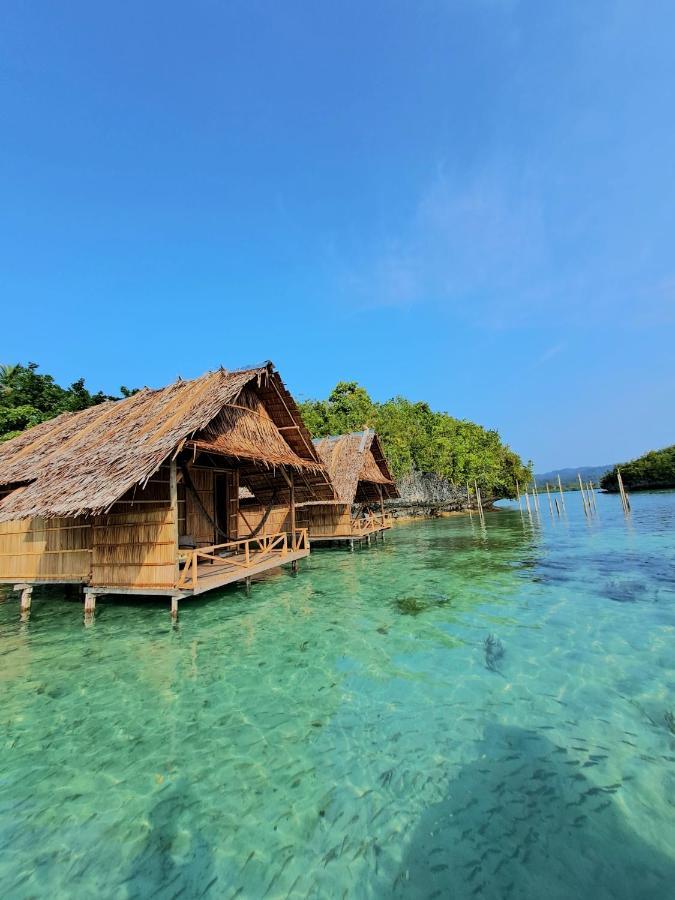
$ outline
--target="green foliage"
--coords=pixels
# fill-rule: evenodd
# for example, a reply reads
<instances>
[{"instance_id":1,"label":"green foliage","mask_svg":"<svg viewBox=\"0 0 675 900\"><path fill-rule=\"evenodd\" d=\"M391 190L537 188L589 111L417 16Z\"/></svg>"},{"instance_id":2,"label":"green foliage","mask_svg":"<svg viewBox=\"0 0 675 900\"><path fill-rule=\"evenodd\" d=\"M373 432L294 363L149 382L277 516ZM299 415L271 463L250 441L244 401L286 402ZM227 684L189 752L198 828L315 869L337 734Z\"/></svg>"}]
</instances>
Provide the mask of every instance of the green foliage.
<instances>
[{"instance_id":1,"label":"green foliage","mask_svg":"<svg viewBox=\"0 0 675 900\"><path fill-rule=\"evenodd\" d=\"M353 382L339 382L326 401L310 400L300 404L301 413L310 432L316 437L362 430L366 427L374 428L378 433L395 476L400 478L413 470L432 472L460 485L477 481L484 494L499 497L515 497L516 480L525 485L532 477L532 464L524 465L520 457L502 442L497 431L485 429L469 421L456 419L445 413L435 412L424 402L412 402L400 396L382 403L373 402L364 388Z\"/></svg>"},{"instance_id":2,"label":"green foliage","mask_svg":"<svg viewBox=\"0 0 675 900\"><path fill-rule=\"evenodd\" d=\"M656 451L651 451L633 461L619 465L624 486L628 489L675 488L675 444ZM609 491L618 491L617 466L612 471L606 474L601 481L601 487Z\"/></svg>"},{"instance_id":3,"label":"green foliage","mask_svg":"<svg viewBox=\"0 0 675 900\"><path fill-rule=\"evenodd\" d=\"M8 365L0 365L0 441L8 440L27 428L54 417L64 412L73 412L85 409L108 400L119 399L100 392L93 394L86 389L84 379L78 379L68 388L63 388L56 383L52 376L38 373L38 364L31 362L26 366L20 364ZM123 387L121 391L124 397L136 392Z\"/></svg>"}]
</instances>

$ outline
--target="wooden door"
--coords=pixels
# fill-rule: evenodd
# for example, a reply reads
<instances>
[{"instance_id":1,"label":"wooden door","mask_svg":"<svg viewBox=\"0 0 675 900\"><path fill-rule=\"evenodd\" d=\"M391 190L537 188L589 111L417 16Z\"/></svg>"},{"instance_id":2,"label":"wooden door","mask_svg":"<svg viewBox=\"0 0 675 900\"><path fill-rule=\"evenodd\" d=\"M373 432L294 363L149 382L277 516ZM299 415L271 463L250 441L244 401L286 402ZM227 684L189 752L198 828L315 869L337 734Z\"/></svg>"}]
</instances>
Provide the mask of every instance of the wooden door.
<instances>
[{"instance_id":1,"label":"wooden door","mask_svg":"<svg viewBox=\"0 0 675 900\"><path fill-rule=\"evenodd\" d=\"M238 535L239 483L238 470L217 473L215 477L215 503L216 521L219 531L218 542L231 541L236 540ZM227 535L226 539L223 535Z\"/></svg>"}]
</instances>

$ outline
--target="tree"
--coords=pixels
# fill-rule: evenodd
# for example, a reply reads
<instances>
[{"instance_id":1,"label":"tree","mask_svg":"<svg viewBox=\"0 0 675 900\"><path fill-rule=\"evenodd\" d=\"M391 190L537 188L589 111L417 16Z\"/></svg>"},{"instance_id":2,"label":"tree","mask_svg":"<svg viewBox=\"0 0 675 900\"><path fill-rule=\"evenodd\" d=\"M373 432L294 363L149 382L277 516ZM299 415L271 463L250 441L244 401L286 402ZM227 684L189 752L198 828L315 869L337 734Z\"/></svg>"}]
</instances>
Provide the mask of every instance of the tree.
<instances>
[{"instance_id":1,"label":"tree","mask_svg":"<svg viewBox=\"0 0 675 900\"><path fill-rule=\"evenodd\" d=\"M0 365L0 441L7 440L29 427L49 419L64 412L73 412L82 410L109 400L120 399L100 392L93 394L86 388L84 379L78 379L68 388L60 387L51 375L38 373L38 363L30 362L25 366L21 364ZM123 388L123 396L128 396L136 392Z\"/></svg>"}]
</instances>

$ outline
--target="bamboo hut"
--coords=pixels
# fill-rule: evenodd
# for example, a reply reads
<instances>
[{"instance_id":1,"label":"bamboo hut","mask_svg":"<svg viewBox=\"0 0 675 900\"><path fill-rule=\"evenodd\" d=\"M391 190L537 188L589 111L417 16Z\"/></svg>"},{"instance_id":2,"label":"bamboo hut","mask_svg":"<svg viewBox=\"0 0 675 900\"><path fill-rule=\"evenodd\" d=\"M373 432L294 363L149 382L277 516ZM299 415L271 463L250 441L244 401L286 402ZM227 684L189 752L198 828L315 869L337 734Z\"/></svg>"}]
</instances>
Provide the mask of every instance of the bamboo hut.
<instances>
[{"instance_id":1,"label":"bamboo hut","mask_svg":"<svg viewBox=\"0 0 675 900\"><path fill-rule=\"evenodd\" d=\"M399 494L385 457L377 434L371 428L361 432L315 439L314 444L320 458L328 471L336 496L334 500L313 499L300 504L302 520L308 529L311 542L346 541L351 545L383 534L391 525L391 518L385 513L384 500L391 498L398 498Z\"/></svg>"},{"instance_id":2,"label":"bamboo hut","mask_svg":"<svg viewBox=\"0 0 675 900\"><path fill-rule=\"evenodd\" d=\"M157 390L145 389L123 400L107 402L81 412L62 414L0 445L0 582L14 584L22 593L22 604L28 606L33 584L83 584L86 593L85 604L92 608L97 594L154 594L171 596L174 611L178 598L192 596L303 558L309 554L308 534L296 521L296 502L334 499L333 488L296 405L273 366L269 364L230 373L222 369ZM240 504L241 490L249 496L250 509L245 513Z\"/></svg>"}]
</instances>

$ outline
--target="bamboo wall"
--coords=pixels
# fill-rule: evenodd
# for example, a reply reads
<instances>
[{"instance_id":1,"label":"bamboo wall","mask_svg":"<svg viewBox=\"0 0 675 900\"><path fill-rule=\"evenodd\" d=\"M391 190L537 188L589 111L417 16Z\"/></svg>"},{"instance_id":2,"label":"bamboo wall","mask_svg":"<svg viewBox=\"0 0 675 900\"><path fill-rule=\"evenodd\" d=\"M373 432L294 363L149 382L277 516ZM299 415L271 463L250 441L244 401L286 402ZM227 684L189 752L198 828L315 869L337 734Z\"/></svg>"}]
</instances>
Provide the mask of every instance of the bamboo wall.
<instances>
[{"instance_id":1,"label":"bamboo wall","mask_svg":"<svg viewBox=\"0 0 675 900\"><path fill-rule=\"evenodd\" d=\"M33 582L37 581L60 582L80 582L88 580L90 574L92 533L90 521L84 518L70 519L63 518L53 519L34 518L0 523L0 581L15 582Z\"/></svg>"},{"instance_id":2,"label":"bamboo wall","mask_svg":"<svg viewBox=\"0 0 675 900\"><path fill-rule=\"evenodd\" d=\"M275 534L281 532L290 532L291 526L290 505L281 505L273 507L262 528L257 532L256 536ZM246 538L257 528L265 515L267 508L256 504L240 504L239 511L239 537ZM296 528L307 527L307 517L305 508L296 509Z\"/></svg>"},{"instance_id":3,"label":"bamboo wall","mask_svg":"<svg viewBox=\"0 0 675 900\"><path fill-rule=\"evenodd\" d=\"M114 505L108 514L94 517L92 531L92 586L126 588L171 588L176 582L176 524L170 502L169 467L164 465L151 480L145 490L134 489Z\"/></svg>"},{"instance_id":4,"label":"bamboo wall","mask_svg":"<svg viewBox=\"0 0 675 900\"><path fill-rule=\"evenodd\" d=\"M308 525L310 538L347 536L351 534L351 506L344 504L338 505L314 505L305 507L308 517Z\"/></svg>"}]
</instances>

